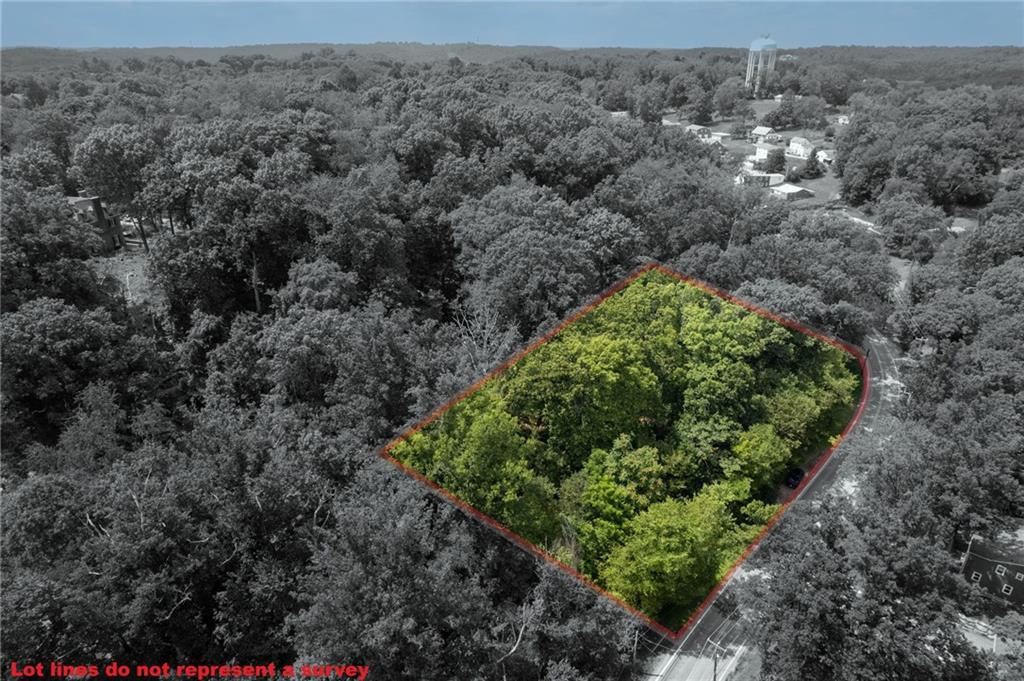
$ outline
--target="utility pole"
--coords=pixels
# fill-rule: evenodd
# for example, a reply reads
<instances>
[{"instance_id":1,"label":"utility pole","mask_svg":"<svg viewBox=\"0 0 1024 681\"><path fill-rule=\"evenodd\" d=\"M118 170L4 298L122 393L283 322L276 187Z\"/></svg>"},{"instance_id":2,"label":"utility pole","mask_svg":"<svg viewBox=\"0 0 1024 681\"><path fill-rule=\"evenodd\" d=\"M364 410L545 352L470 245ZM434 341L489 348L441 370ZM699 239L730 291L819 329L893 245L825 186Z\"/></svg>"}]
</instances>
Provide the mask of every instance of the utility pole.
<instances>
[{"instance_id":1,"label":"utility pole","mask_svg":"<svg viewBox=\"0 0 1024 681\"><path fill-rule=\"evenodd\" d=\"M966 563L970 556L974 541L980 537L976 534L972 534L968 546L961 563L960 573L963 575L965 572Z\"/></svg>"},{"instance_id":2,"label":"utility pole","mask_svg":"<svg viewBox=\"0 0 1024 681\"><path fill-rule=\"evenodd\" d=\"M718 681L717 672L719 654L726 652L724 648L718 643L709 638L708 641L714 648L713 661L713 681Z\"/></svg>"}]
</instances>

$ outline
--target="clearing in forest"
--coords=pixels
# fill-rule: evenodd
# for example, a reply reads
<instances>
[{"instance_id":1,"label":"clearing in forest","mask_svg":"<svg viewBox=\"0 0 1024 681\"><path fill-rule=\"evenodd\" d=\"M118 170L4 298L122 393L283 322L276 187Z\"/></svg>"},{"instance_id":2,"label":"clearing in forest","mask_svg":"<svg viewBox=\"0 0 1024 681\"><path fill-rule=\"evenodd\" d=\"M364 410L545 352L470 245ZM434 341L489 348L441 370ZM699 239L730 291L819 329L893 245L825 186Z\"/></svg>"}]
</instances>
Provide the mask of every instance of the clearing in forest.
<instances>
[{"instance_id":1,"label":"clearing in forest","mask_svg":"<svg viewBox=\"0 0 1024 681\"><path fill-rule=\"evenodd\" d=\"M835 443L853 413L860 387L859 353L843 344L807 330L656 265L637 273L384 448L384 455L528 549L569 570L663 631L674 631L693 613L780 512L776 490L789 469Z\"/></svg>"}]
</instances>

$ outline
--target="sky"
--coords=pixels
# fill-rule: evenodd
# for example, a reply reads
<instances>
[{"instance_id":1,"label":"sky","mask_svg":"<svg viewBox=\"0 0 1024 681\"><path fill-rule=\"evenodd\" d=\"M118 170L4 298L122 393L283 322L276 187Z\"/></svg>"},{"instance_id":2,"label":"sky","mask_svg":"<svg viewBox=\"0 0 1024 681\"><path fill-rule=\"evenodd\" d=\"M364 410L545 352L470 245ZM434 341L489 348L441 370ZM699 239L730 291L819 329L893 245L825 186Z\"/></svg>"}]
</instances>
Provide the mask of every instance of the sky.
<instances>
[{"instance_id":1,"label":"sky","mask_svg":"<svg viewBox=\"0 0 1024 681\"><path fill-rule=\"evenodd\" d=\"M0 46L107 47L229 46L283 43L466 42L505 45L540 45L560 47L633 47L668 48L746 46L758 35L769 34L784 48L830 45L934 45L947 46L1024 45L1024 0L993 2L771 2L763 0L754 2L414 2L11 2L0 0Z\"/></svg>"}]
</instances>

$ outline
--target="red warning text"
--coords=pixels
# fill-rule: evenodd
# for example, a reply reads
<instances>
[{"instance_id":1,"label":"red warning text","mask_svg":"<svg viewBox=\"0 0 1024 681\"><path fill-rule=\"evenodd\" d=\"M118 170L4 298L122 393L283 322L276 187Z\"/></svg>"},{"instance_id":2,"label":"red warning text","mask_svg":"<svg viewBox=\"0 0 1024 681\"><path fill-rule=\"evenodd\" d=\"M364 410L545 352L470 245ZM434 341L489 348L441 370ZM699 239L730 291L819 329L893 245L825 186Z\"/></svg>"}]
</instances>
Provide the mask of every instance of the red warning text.
<instances>
[{"instance_id":1,"label":"red warning text","mask_svg":"<svg viewBox=\"0 0 1024 681\"><path fill-rule=\"evenodd\" d=\"M265 677L354 679L364 681L370 673L369 665L345 664L311 664L278 666L273 663L263 664L174 664L169 663L130 665L112 662L101 665L91 664L70 664L55 661L46 663L41 662L25 663L11 662L9 675L13 678L88 678L92 677L123 678L133 675L142 678L182 678L203 681L208 679Z\"/></svg>"}]
</instances>

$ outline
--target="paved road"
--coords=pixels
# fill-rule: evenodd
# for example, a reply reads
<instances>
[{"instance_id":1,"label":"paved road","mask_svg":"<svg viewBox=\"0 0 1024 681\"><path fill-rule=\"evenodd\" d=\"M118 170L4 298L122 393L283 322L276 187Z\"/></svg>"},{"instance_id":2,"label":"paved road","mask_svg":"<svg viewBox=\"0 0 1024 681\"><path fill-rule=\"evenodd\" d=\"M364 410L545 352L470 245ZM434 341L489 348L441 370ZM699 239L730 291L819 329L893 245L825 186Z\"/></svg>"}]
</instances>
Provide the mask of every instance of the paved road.
<instances>
[{"instance_id":1,"label":"paved road","mask_svg":"<svg viewBox=\"0 0 1024 681\"><path fill-rule=\"evenodd\" d=\"M717 654L717 679L721 681L733 670L750 646L749 624L740 619L734 605L725 605L730 586L745 573L740 569L732 576L703 614L679 642L672 644L665 640L655 643L664 653L656 656L647 673L647 679L663 681L713 681ZM878 330L873 328L863 344L867 355L870 388L867 402L858 424L813 478L800 489L790 506L816 501L835 485L840 466L850 448L848 443L873 432L879 420L903 394L899 368L900 360L897 347Z\"/></svg>"},{"instance_id":2,"label":"paved road","mask_svg":"<svg viewBox=\"0 0 1024 681\"><path fill-rule=\"evenodd\" d=\"M867 352L868 371L870 379L870 390L867 403L856 428L849 434L847 441L852 440L862 433L872 433L877 425L878 418L889 411L891 405L902 397L898 348L877 329L873 329L865 340L864 348ZM802 491L799 501L818 499L834 485L842 461L848 448L841 444L830 459L809 482Z\"/></svg>"}]
</instances>

